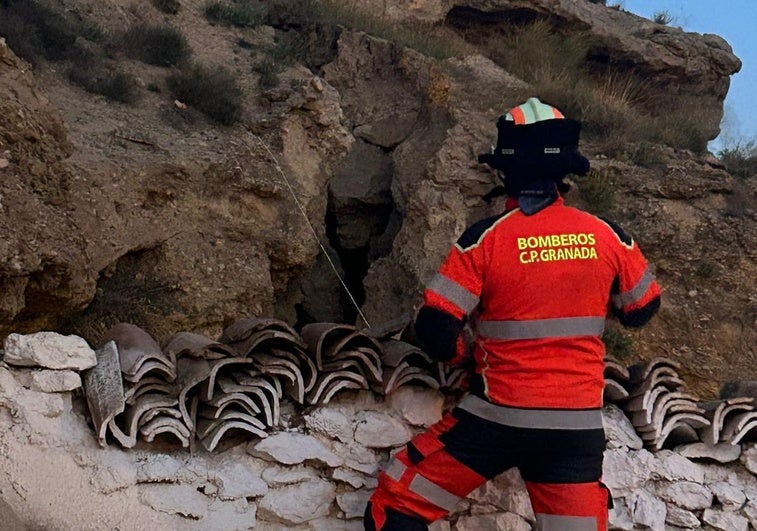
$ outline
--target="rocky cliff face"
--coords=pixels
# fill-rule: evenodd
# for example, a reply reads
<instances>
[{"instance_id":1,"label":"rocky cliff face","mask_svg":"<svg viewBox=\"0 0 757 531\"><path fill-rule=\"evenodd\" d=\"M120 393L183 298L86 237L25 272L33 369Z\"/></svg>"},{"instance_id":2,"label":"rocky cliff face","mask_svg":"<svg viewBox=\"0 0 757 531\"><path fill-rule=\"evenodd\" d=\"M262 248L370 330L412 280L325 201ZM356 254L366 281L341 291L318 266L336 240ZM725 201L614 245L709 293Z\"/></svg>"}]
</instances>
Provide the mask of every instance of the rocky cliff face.
<instances>
[{"instance_id":1,"label":"rocky cliff face","mask_svg":"<svg viewBox=\"0 0 757 531\"><path fill-rule=\"evenodd\" d=\"M687 33L590 2L450 1L389 1L363 3L388 18L420 25L435 24L467 44L466 51L444 61L350 28L309 31L292 23L250 31L211 26L203 19L201 2L187 1L169 21L185 32L198 60L233 64L248 95L243 124L222 129L156 91L145 91L136 105L113 104L71 86L51 65L41 64L34 72L5 45L0 45L0 232L0 287L0 334L45 329L75 330L94 342L105 327L120 319L135 322L162 340L177 330L199 330L215 336L224 325L243 315L276 316L299 325L310 320L360 320L312 234L316 233L372 326L410 313L423 287L454 240L468 224L497 210L479 200L497 178L476 163L476 155L489 148L497 116L535 90L483 52L507 27L544 18L565 34L591 35L590 63L597 68L646 78L649 93L643 104L652 108L672 98L696 98L700 118L696 134L707 139L716 135L729 78L741 65L722 38ZM665 303L655 324L632 337L635 358L649 357L661 352L683 362L699 394L714 393L722 381L754 371L755 303L748 290L755 277L754 181L733 180L713 157L647 142L606 148L606 144L587 136L582 147L616 196L607 213L640 241L665 289ZM240 42L266 48L276 33L300 27L314 46L307 65L287 68L274 88L260 88ZM150 18L156 8L145 0L129 11L113 3L66 2L70 11L87 14L107 27ZM125 64L145 85L159 84L156 70L132 61ZM585 207L580 182L567 200Z\"/></svg>"}]
</instances>

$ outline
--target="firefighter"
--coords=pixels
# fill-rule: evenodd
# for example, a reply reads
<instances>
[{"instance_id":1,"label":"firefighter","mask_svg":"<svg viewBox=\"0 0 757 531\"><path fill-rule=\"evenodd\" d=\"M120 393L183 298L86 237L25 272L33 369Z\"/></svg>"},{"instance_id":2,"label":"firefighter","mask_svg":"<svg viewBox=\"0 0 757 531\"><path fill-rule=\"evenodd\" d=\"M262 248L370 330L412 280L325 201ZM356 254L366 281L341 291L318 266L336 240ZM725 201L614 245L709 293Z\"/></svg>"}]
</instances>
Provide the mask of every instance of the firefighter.
<instances>
[{"instance_id":1,"label":"firefighter","mask_svg":"<svg viewBox=\"0 0 757 531\"><path fill-rule=\"evenodd\" d=\"M506 196L505 213L473 224L461 235L424 291L424 303L415 320L415 333L422 349L439 361L461 363L466 356L465 328L476 330L472 355L475 368L468 394L437 423L408 443L380 473L378 485L366 508L364 529L374 531L426 530L428 524L448 514L473 490L507 469L517 466L524 480L536 518L535 529L545 531L606 531L611 495L600 479L605 441L601 413L604 384L604 347L601 338L608 313L630 328L645 325L660 305L660 289L636 242L614 223L565 205L560 194L568 189L562 178L569 174L586 175L589 161L578 152L580 122L566 118L557 109L532 97L499 118L497 145L478 159L500 172Z\"/></svg>"}]
</instances>

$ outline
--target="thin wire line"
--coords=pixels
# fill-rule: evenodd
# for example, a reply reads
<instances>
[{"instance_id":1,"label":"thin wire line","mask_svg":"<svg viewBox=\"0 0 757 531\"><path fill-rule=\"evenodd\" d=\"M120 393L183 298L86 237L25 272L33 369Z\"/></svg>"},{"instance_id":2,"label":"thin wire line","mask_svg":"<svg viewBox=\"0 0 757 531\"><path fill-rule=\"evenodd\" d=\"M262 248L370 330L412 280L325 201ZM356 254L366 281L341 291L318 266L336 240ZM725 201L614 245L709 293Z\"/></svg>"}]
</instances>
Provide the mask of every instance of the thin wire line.
<instances>
[{"instance_id":1,"label":"thin wire line","mask_svg":"<svg viewBox=\"0 0 757 531\"><path fill-rule=\"evenodd\" d=\"M314 227L310 221L305 210L280 165L278 160L269 147L259 136L249 130L248 133L256 139L263 147L272 159L277 170L287 187L296 205L304 218L320 248L326 257L333 271L352 302L361 318L369 329L371 326L367 319L361 310L356 300L338 271L335 264L320 239Z\"/></svg>"}]
</instances>

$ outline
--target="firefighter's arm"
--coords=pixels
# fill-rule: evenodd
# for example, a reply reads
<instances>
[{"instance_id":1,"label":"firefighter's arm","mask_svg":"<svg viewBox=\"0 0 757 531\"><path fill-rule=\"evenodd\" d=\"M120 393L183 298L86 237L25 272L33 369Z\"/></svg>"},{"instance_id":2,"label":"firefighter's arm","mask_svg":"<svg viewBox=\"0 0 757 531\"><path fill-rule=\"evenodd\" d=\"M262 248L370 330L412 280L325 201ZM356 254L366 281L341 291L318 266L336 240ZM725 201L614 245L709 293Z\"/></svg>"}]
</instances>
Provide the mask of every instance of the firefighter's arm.
<instances>
[{"instance_id":1,"label":"firefighter's arm","mask_svg":"<svg viewBox=\"0 0 757 531\"><path fill-rule=\"evenodd\" d=\"M459 319L444 311L433 307L424 305L420 310L415 322L415 333L421 348L433 358L439 361L454 363L461 361L465 354L465 346L462 334L465 323L464 319Z\"/></svg>"},{"instance_id":2,"label":"firefighter's arm","mask_svg":"<svg viewBox=\"0 0 757 531\"><path fill-rule=\"evenodd\" d=\"M620 243L619 254L619 270L613 286L612 295L612 312L625 327L639 327L645 325L655 314L660 307L661 290L646 260L642 254L636 242L614 223L604 220L613 229Z\"/></svg>"},{"instance_id":3,"label":"firefighter's arm","mask_svg":"<svg viewBox=\"0 0 757 531\"><path fill-rule=\"evenodd\" d=\"M483 247L467 248L461 246L460 242L466 239L465 233L450 252L437 273L428 284L424 292L424 303L418 313L415 323L415 334L422 349L437 360L455 364L463 361L467 355L468 342L465 332L465 326L469 316L478 306L480 297L485 259Z\"/></svg>"}]
</instances>

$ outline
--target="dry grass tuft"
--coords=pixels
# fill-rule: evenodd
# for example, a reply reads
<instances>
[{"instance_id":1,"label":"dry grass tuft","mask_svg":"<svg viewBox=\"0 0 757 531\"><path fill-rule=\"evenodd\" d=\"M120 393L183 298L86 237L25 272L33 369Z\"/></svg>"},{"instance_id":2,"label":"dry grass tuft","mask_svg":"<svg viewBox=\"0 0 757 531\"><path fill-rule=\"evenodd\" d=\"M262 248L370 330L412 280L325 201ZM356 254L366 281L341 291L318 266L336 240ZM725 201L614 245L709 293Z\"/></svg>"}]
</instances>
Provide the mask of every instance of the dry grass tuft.
<instances>
[{"instance_id":1,"label":"dry grass tuft","mask_svg":"<svg viewBox=\"0 0 757 531\"><path fill-rule=\"evenodd\" d=\"M371 12L355 4L348 4L331 0L279 0L270 7L269 23L280 24L284 21L295 22L304 26L316 24L331 26L341 26L354 31L361 31L382 39L394 42L433 58L444 59L457 56L471 50L464 40L436 25L419 23L402 23ZM275 20L271 21L272 16Z\"/></svg>"},{"instance_id":2,"label":"dry grass tuft","mask_svg":"<svg viewBox=\"0 0 757 531\"><path fill-rule=\"evenodd\" d=\"M757 143L754 139L750 141L740 142L730 147L725 148L718 153L718 156L732 175L741 179L747 179L757 175Z\"/></svg>"},{"instance_id":3,"label":"dry grass tuft","mask_svg":"<svg viewBox=\"0 0 757 531\"><path fill-rule=\"evenodd\" d=\"M227 70L218 66L210 67L194 64L169 76L167 80L168 85L174 96L181 101L198 109L211 119L223 125L230 125L241 119L243 103L243 96L234 76Z\"/></svg>"},{"instance_id":4,"label":"dry grass tuft","mask_svg":"<svg viewBox=\"0 0 757 531\"><path fill-rule=\"evenodd\" d=\"M204 12L206 19L212 23L216 24L241 28L253 28L262 25L266 18L268 11L265 5L256 4L247 0L223 0L210 2L205 5Z\"/></svg>"},{"instance_id":5,"label":"dry grass tuft","mask_svg":"<svg viewBox=\"0 0 757 531\"><path fill-rule=\"evenodd\" d=\"M177 14L181 8L180 0L152 0L154 6L159 10L164 13L169 14Z\"/></svg>"},{"instance_id":6,"label":"dry grass tuft","mask_svg":"<svg viewBox=\"0 0 757 531\"><path fill-rule=\"evenodd\" d=\"M586 176L580 177L573 177L578 185L578 189L581 199L585 204L588 211L600 215L608 212L615 206L615 191L616 187L612 182L609 170L596 170L592 169Z\"/></svg>"},{"instance_id":7,"label":"dry grass tuft","mask_svg":"<svg viewBox=\"0 0 757 531\"><path fill-rule=\"evenodd\" d=\"M558 107L567 115L582 121L585 133L602 144L604 149L614 151L629 142L657 142L698 152L705 152L707 145L704 122L695 99L680 96L651 99L648 94L660 93L663 89L652 87L634 72L596 64L592 57L595 44L591 35L583 33L562 34L548 20L538 20L527 24L514 26L504 31L502 38L479 42L486 54L508 71L534 85L536 93L542 100Z\"/></svg>"},{"instance_id":8,"label":"dry grass tuft","mask_svg":"<svg viewBox=\"0 0 757 531\"><path fill-rule=\"evenodd\" d=\"M122 38L122 46L126 53L130 56L151 65L166 67L176 66L186 63L191 55L191 49L185 37L179 29L169 25L155 25L135 24L126 31Z\"/></svg>"},{"instance_id":9,"label":"dry grass tuft","mask_svg":"<svg viewBox=\"0 0 757 531\"><path fill-rule=\"evenodd\" d=\"M61 9L55 9L35 0L0 0L0 35L6 38L8 44L16 54L33 64L37 64L40 58L56 61L75 59L83 53L80 39L91 42L101 42L104 38L104 34L98 26L85 18L76 18Z\"/></svg>"}]
</instances>

